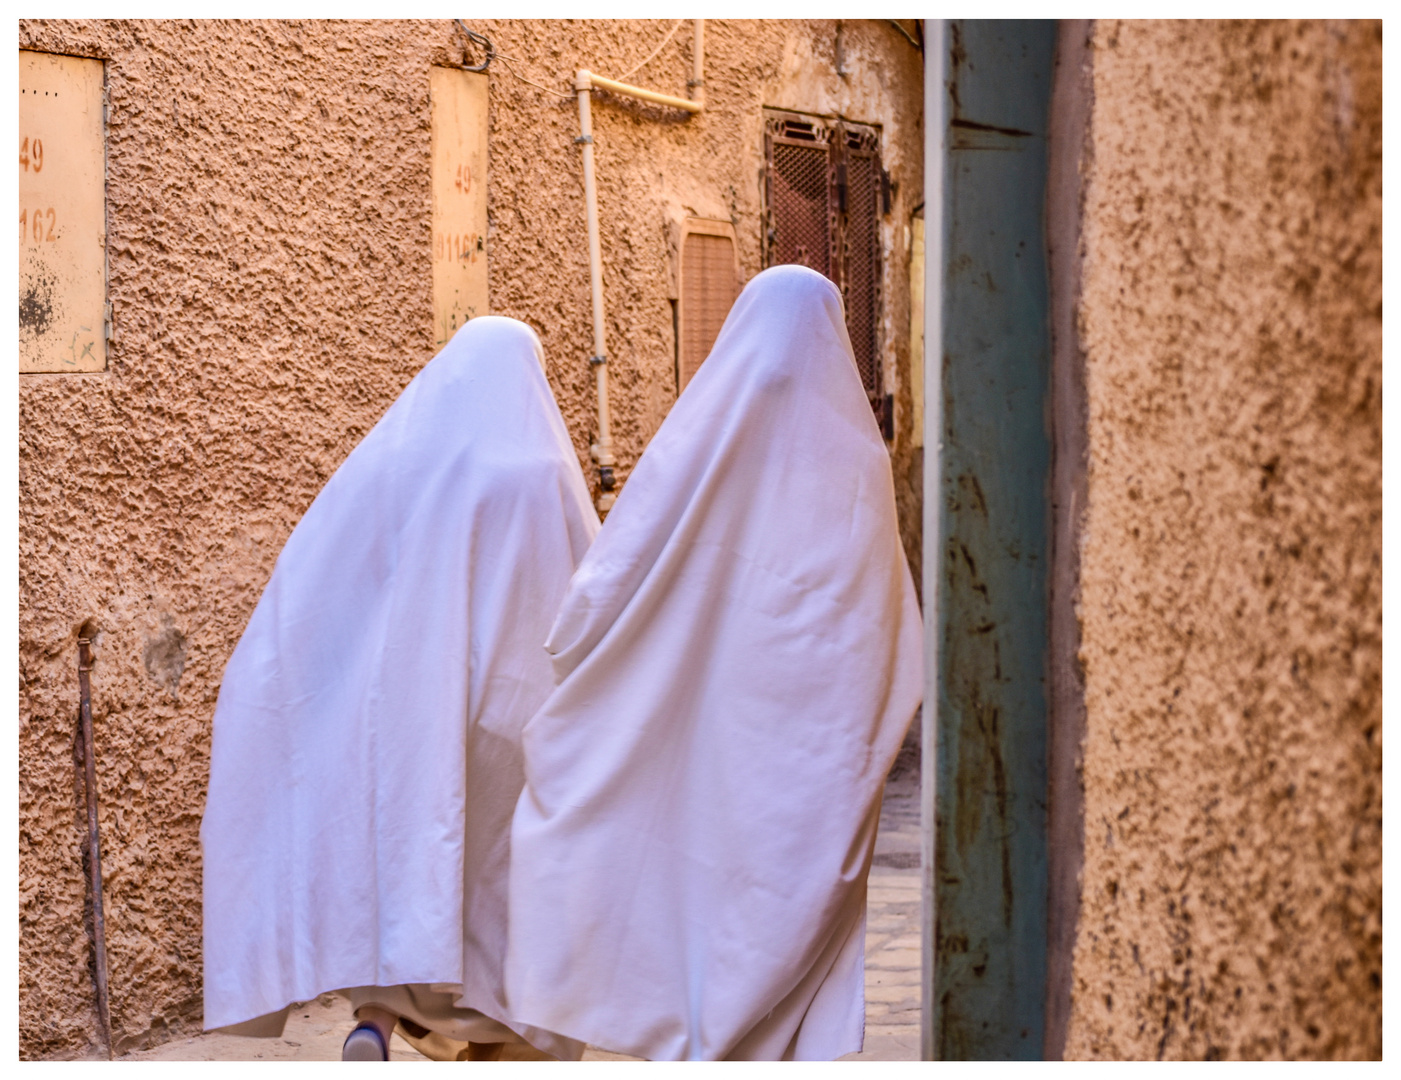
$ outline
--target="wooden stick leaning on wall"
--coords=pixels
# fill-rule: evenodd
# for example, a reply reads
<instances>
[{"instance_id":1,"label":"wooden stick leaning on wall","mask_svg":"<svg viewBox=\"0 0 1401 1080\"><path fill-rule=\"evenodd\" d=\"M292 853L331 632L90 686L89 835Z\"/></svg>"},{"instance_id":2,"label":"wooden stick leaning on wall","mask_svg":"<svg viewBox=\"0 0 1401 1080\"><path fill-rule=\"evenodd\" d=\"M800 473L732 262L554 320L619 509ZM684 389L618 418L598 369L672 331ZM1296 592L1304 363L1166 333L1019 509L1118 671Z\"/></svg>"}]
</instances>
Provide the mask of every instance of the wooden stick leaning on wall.
<instances>
[{"instance_id":1,"label":"wooden stick leaning on wall","mask_svg":"<svg viewBox=\"0 0 1401 1080\"><path fill-rule=\"evenodd\" d=\"M108 984L108 969L105 942L105 927L98 820L98 808L95 769L95 756L89 673L92 667L91 639L86 627L78 639L79 658L80 724L78 747L81 760L87 819L87 866L92 918L96 998L100 1036L108 1059L113 1057Z\"/></svg>"}]
</instances>

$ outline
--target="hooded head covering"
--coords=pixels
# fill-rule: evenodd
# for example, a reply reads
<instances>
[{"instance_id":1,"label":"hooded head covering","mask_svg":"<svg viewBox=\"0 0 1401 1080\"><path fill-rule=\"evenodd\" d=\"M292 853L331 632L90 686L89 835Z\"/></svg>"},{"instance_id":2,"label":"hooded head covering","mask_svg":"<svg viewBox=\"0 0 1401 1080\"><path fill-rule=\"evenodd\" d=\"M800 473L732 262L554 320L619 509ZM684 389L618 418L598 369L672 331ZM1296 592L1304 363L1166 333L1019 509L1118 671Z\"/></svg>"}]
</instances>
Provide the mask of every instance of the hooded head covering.
<instances>
[{"instance_id":1,"label":"hooded head covering","mask_svg":"<svg viewBox=\"0 0 1401 1080\"><path fill-rule=\"evenodd\" d=\"M785 265L759 274L737 299L710 354L651 442L571 584L548 640L559 686L525 728L526 785L513 822L507 993L520 1019L613 1050L655 1059L829 1059L860 1048L863 1034L863 938L865 887L884 781L922 694L921 620L898 533L889 459L857 373L836 287L811 269Z\"/></svg>"},{"instance_id":2,"label":"hooded head covering","mask_svg":"<svg viewBox=\"0 0 1401 1080\"><path fill-rule=\"evenodd\" d=\"M215 715L209 797L201 831L204 853L205 1025L237 1025L336 988L446 983L460 994L459 1004L511 1025L542 1048L577 1058L571 1048L510 1022L501 993L509 822L522 782L519 729L553 688L548 657L541 646L568 580L599 527L577 459L545 377L539 340L526 324L496 316L469 321L411 383L325 486L294 530L224 674Z\"/></svg>"}]
</instances>

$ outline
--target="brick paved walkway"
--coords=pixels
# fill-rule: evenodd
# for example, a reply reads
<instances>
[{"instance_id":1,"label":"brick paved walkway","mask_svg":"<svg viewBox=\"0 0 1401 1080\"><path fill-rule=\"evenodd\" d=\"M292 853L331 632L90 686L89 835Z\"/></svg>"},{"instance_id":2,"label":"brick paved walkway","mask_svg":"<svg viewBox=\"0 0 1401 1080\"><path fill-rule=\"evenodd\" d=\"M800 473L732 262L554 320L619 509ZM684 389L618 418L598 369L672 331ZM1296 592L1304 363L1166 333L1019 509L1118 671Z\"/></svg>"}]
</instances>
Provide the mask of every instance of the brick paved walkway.
<instances>
[{"instance_id":1,"label":"brick paved walkway","mask_svg":"<svg viewBox=\"0 0 1401 1080\"><path fill-rule=\"evenodd\" d=\"M882 1061L919 1059L920 963L919 817L917 772L908 772L888 783L869 887L866 950L866 1035L864 1051L841 1059ZM341 1044L352 1025L348 1000L329 994L293 1013L281 1039L255 1039L211 1033L124 1055L121 1060L191 1061L196 1060L339 1060ZM426 1060L396 1035L390 1053L395 1060ZM589 1047L584 1060L636 1060Z\"/></svg>"},{"instance_id":2,"label":"brick paved walkway","mask_svg":"<svg viewBox=\"0 0 1401 1080\"><path fill-rule=\"evenodd\" d=\"M868 889L866 949L866 1016L865 1045L862 1052L840 1060L919 1060L921 997L920 873L919 868L920 836L918 771L913 771L888 783Z\"/></svg>"}]
</instances>

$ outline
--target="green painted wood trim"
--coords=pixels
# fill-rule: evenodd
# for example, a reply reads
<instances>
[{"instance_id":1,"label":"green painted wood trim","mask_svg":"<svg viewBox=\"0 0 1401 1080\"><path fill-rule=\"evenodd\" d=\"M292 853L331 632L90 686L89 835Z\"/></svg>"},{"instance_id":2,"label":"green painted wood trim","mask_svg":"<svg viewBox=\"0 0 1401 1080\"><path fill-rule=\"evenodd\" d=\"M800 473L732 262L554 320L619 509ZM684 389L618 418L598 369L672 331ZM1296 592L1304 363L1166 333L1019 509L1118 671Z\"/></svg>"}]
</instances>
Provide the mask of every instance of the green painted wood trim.
<instances>
[{"instance_id":1,"label":"green painted wood trim","mask_svg":"<svg viewBox=\"0 0 1401 1080\"><path fill-rule=\"evenodd\" d=\"M929 1050L942 1059L1035 1059L1042 1053L1046 991L1047 893L1047 619L1050 339L1044 219L1047 137L1056 29L1055 21L950 20L945 27L940 361L928 383L940 397L927 447L938 445L937 507L925 511L938 525L925 564L938 575L934 626L936 719L933 988Z\"/></svg>"}]
</instances>

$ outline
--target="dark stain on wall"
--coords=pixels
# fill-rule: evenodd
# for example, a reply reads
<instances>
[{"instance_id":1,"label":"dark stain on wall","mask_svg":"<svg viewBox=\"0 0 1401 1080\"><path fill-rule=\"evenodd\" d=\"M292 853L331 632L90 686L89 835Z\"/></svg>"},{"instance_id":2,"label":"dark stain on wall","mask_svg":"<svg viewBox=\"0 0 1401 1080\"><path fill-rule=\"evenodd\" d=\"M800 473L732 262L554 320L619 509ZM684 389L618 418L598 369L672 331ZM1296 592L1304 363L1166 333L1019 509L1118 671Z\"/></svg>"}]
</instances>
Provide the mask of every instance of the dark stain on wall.
<instances>
[{"instance_id":1,"label":"dark stain on wall","mask_svg":"<svg viewBox=\"0 0 1401 1080\"><path fill-rule=\"evenodd\" d=\"M19 301L19 323L22 333L27 332L39 337L49 331L54 321L55 292L57 281L53 274L45 268L39 268L29 277L21 282Z\"/></svg>"}]
</instances>

